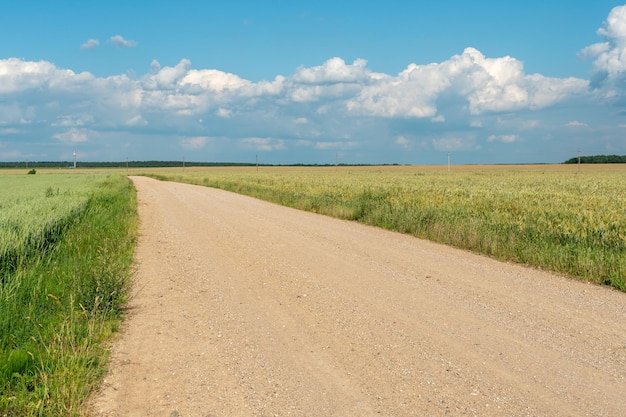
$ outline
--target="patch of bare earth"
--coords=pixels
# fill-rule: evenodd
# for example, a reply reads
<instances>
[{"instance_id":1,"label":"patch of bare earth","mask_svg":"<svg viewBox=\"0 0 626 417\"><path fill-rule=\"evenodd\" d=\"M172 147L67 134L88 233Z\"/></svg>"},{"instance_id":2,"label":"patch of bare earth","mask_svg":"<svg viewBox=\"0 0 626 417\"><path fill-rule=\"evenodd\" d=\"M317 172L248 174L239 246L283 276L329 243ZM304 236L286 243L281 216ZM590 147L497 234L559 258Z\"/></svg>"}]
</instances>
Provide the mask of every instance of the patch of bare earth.
<instances>
[{"instance_id":1,"label":"patch of bare earth","mask_svg":"<svg viewBox=\"0 0 626 417\"><path fill-rule=\"evenodd\" d=\"M138 276L129 318L112 350L110 371L91 408L94 416L502 416L626 416L626 294L494 260L407 236L295 210L214 189L134 177L139 194L141 233L137 249Z\"/></svg>"}]
</instances>

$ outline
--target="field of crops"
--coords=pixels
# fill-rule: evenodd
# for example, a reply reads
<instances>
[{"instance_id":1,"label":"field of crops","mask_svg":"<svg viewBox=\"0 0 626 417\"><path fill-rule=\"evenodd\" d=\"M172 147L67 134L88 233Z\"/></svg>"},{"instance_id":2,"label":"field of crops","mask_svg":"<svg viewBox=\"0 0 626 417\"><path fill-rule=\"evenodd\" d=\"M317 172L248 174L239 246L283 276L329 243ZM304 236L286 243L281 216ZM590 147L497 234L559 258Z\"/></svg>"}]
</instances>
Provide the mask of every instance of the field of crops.
<instances>
[{"instance_id":1,"label":"field of crops","mask_svg":"<svg viewBox=\"0 0 626 417\"><path fill-rule=\"evenodd\" d=\"M134 189L128 179L118 175L88 173L82 174L27 175L0 175L0 416L80 416L82 403L102 376L105 368L106 351L102 345L112 329L119 325L120 313L130 287L130 275L136 231L136 202Z\"/></svg>"},{"instance_id":2,"label":"field of crops","mask_svg":"<svg viewBox=\"0 0 626 417\"><path fill-rule=\"evenodd\" d=\"M505 260L521 263L626 290L626 166L577 166L477 167L455 167L450 173L444 168L405 167L273 168L252 168L165 170L150 172L157 178L186 182L226 189L302 209L382 227L470 250Z\"/></svg>"},{"instance_id":3,"label":"field of crops","mask_svg":"<svg viewBox=\"0 0 626 417\"><path fill-rule=\"evenodd\" d=\"M1 177L2 183L0 190L0 271L4 273L12 271L21 260L29 256L39 254L57 240L68 225L83 213L90 195L97 183L92 175L6 175Z\"/></svg>"}]
</instances>

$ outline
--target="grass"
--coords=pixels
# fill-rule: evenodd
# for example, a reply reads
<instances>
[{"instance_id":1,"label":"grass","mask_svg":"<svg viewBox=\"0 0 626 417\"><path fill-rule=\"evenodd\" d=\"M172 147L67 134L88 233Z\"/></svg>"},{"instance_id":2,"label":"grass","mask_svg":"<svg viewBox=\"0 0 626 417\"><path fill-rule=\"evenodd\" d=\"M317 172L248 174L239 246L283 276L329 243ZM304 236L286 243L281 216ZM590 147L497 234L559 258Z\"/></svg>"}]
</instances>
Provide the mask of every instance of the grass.
<instances>
[{"instance_id":1,"label":"grass","mask_svg":"<svg viewBox=\"0 0 626 417\"><path fill-rule=\"evenodd\" d=\"M3 176L0 192L0 274L12 273L22 260L28 259L31 254L41 254L54 244L68 226L81 217L85 210L96 179L95 175L81 176L67 175L49 176Z\"/></svg>"},{"instance_id":2,"label":"grass","mask_svg":"<svg viewBox=\"0 0 626 417\"><path fill-rule=\"evenodd\" d=\"M137 227L136 198L131 182L119 175L94 175L83 178L88 185L82 192L87 197L78 215L74 212L53 235L44 233L44 243L22 251L18 263L5 264L0 285L0 416L82 416L85 400L103 376L107 354L103 344L119 325L130 289L133 253ZM45 179L53 189L67 187L72 192L72 180L55 175L47 175ZM29 186L23 186L24 194L28 194ZM27 177L32 180L41 174ZM51 198L42 194L41 199Z\"/></svg>"},{"instance_id":3,"label":"grass","mask_svg":"<svg viewBox=\"0 0 626 417\"><path fill-rule=\"evenodd\" d=\"M147 174L160 179L178 181L225 189L296 208L373 225L470 250L500 259L533 266L626 291L626 170L623 166L598 166L581 171L571 166L537 166L503 167L457 167L451 172L441 169L419 167L276 168L251 168L166 170L152 171Z\"/></svg>"}]
</instances>

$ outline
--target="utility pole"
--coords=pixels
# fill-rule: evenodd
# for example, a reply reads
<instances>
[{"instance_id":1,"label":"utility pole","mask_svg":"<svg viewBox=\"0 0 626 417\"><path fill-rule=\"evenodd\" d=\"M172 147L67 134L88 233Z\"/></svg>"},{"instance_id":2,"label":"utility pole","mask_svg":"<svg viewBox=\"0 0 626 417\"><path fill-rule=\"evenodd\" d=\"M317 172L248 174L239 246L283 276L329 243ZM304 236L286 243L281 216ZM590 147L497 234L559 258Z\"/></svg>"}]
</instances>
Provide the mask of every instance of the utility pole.
<instances>
[{"instance_id":1,"label":"utility pole","mask_svg":"<svg viewBox=\"0 0 626 417\"><path fill-rule=\"evenodd\" d=\"M581 154L580 147L578 147L578 171L580 171L581 163Z\"/></svg>"},{"instance_id":2,"label":"utility pole","mask_svg":"<svg viewBox=\"0 0 626 417\"><path fill-rule=\"evenodd\" d=\"M256 154L256 171L260 170L259 169L258 162L258 154Z\"/></svg>"}]
</instances>

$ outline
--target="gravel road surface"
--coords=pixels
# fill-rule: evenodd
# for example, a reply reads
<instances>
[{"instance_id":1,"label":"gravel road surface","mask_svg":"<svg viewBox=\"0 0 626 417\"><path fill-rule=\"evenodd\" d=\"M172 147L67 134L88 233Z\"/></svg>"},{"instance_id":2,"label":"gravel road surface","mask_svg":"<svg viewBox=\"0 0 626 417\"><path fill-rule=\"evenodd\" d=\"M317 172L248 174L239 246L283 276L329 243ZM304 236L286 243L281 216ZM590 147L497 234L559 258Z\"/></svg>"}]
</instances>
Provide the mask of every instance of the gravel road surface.
<instances>
[{"instance_id":1,"label":"gravel road surface","mask_svg":"<svg viewBox=\"0 0 626 417\"><path fill-rule=\"evenodd\" d=\"M100 391L90 404L93 416L229 417L244 416L626 416L626 294L506 263L407 236L349 222L303 212L215 189L132 177L138 191L141 226L137 252L136 293L129 306L129 317L112 348L110 370Z\"/></svg>"}]
</instances>

